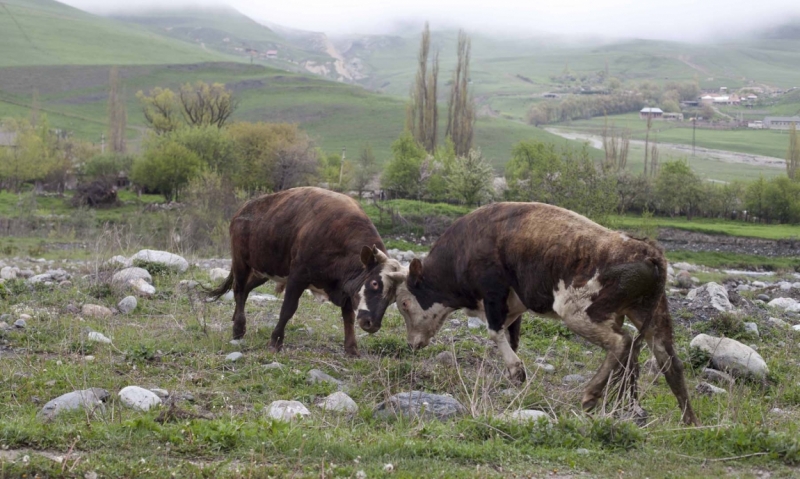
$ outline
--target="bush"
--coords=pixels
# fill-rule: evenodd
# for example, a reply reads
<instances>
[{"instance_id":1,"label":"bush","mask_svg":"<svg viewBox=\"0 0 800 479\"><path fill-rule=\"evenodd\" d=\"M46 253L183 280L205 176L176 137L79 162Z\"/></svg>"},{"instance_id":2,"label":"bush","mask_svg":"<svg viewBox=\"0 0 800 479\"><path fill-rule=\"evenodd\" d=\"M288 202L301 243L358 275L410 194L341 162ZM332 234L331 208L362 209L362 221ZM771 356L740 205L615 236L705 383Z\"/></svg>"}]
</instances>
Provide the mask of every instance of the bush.
<instances>
[{"instance_id":1,"label":"bush","mask_svg":"<svg viewBox=\"0 0 800 479\"><path fill-rule=\"evenodd\" d=\"M199 174L203 168L203 163L197 155L184 146L176 142L165 139L148 146L143 157L134 163L131 178L136 183L152 191L163 194L167 201L178 200L180 193L190 180Z\"/></svg>"}]
</instances>

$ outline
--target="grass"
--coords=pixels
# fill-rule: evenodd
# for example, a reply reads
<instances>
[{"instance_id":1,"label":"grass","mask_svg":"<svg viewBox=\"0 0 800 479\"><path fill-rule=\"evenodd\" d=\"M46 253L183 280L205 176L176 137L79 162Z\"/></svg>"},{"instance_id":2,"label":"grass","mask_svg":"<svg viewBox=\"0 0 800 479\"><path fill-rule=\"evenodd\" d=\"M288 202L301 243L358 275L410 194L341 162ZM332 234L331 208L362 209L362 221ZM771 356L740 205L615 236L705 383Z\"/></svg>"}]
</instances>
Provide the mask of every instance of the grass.
<instances>
[{"instance_id":1,"label":"grass","mask_svg":"<svg viewBox=\"0 0 800 479\"><path fill-rule=\"evenodd\" d=\"M572 373L591 374L602 362L602 352L577 338L556 321L536 318L524 321L520 351L531 378L524 388L514 389L502 373L502 361L484 331L467 329L465 317L457 313L458 325L448 324L429 348L413 353L406 349L404 323L394 308L389 311L379 334L359 337L360 359L346 359L342 353L342 328L338 308L304 298L287 331L284 352L271 355L266 346L280 302L248 307L248 333L242 346L229 345L232 303L198 303L176 286L180 279L208 280L204 272L193 268L187 274L154 277L158 291L154 299L141 298L134 314L103 319L79 318L62 310L68 304L94 303L112 306L121 298L108 289L98 289L76 274L70 287L50 290L9 287L0 314L31 314L27 329L3 332L4 354L0 372L5 382L0 394L0 470L7 476L61 475L64 470L79 478L92 471L107 477L179 476L234 477L248 476L353 477L361 469L370 477L517 477L522 475L574 475L647 477L706 477L767 471L775 477L788 477L795 472L800 401L797 369L791 366L792 349L784 346L790 333L768 330L757 345L772 370L769 386L737 381L726 396L708 397L691 394L694 406L706 427L697 429L681 427L675 401L663 380L644 374L642 404L651 414L651 423L642 429L599 413L588 415L579 410L580 389L560 383L562 376ZM472 412L451 422L380 419L371 411L386 395L413 389L452 394ZM146 413L126 409L115 396L127 384L191 394L195 401L176 403L182 419L157 422L164 408ZM68 413L47 424L35 417L43 403L61 394L84 387L103 387L112 394L103 414ZM323 412L312 404L335 390L329 383L306 383L306 373L316 367L344 381L361 411L353 417ZM313 414L291 425L266 419L263 409L277 398L302 401ZM520 408L539 408L558 418L558 423L517 425L496 418L498 414ZM692 332L679 327L677 337L678 354L687 359ZM114 345L86 343L84 329L90 328L112 338ZM554 375L538 373L532 366L539 355L557 368ZM435 355L450 350L458 359L458 369L437 363ZM240 349L245 356L237 363L225 362L224 355ZM283 370L265 370L262 366L276 360L286 366ZM690 389L700 380L690 368L687 373ZM62 463L41 457L43 451L65 458ZM786 411L782 417L768 413L775 406ZM516 393L508 397L499 392L509 387ZM392 475L383 469L392 463Z\"/></svg>"},{"instance_id":2,"label":"grass","mask_svg":"<svg viewBox=\"0 0 800 479\"><path fill-rule=\"evenodd\" d=\"M800 226L792 225L781 225L750 223L746 222L703 218L694 218L690 221L683 217L653 217L647 220L647 226L675 228L709 234L768 239L775 240L800 238ZM615 216L610 221L618 228L639 229L644 226L644 221L641 217L631 216Z\"/></svg>"},{"instance_id":3,"label":"grass","mask_svg":"<svg viewBox=\"0 0 800 479\"><path fill-rule=\"evenodd\" d=\"M748 270L789 271L795 271L800 265L800 256L790 257L769 257L758 255L752 255L736 253L716 252L668 251L666 254L670 262L687 262L707 266L713 268L743 269Z\"/></svg>"}]
</instances>

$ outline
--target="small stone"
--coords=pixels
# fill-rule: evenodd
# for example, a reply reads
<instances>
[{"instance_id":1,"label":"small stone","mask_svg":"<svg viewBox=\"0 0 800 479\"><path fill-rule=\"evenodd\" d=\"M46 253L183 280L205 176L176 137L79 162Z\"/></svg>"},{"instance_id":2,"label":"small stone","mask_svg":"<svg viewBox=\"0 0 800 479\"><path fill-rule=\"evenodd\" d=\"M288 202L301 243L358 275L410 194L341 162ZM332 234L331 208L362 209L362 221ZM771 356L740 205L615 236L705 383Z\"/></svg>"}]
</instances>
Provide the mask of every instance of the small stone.
<instances>
[{"instance_id":1,"label":"small stone","mask_svg":"<svg viewBox=\"0 0 800 479\"><path fill-rule=\"evenodd\" d=\"M394 466L390 463L386 464L385 464L383 468L384 472L390 473L394 471Z\"/></svg>"},{"instance_id":2,"label":"small stone","mask_svg":"<svg viewBox=\"0 0 800 479\"><path fill-rule=\"evenodd\" d=\"M38 416L48 420L52 419L63 412L85 408L93 411L97 408L103 409L102 403L110 396L107 390L96 388L89 388L91 389L80 390L65 394L50 401L39 411Z\"/></svg>"},{"instance_id":3,"label":"small stone","mask_svg":"<svg viewBox=\"0 0 800 479\"><path fill-rule=\"evenodd\" d=\"M692 287L691 277L690 273L684 270L679 272L676 277L675 282L676 280L676 285L682 288L687 289Z\"/></svg>"},{"instance_id":4,"label":"small stone","mask_svg":"<svg viewBox=\"0 0 800 479\"><path fill-rule=\"evenodd\" d=\"M150 391L151 391L161 398L162 402L168 398L169 394L167 390L158 388L151 388Z\"/></svg>"},{"instance_id":5,"label":"small stone","mask_svg":"<svg viewBox=\"0 0 800 479\"><path fill-rule=\"evenodd\" d=\"M216 282L224 280L230 275L230 271L222 268L214 268L209 271L209 276L210 280Z\"/></svg>"},{"instance_id":6,"label":"small stone","mask_svg":"<svg viewBox=\"0 0 800 479\"><path fill-rule=\"evenodd\" d=\"M751 284L752 287L758 289L762 289L766 288L766 283L765 283L761 281L753 281Z\"/></svg>"},{"instance_id":7,"label":"small stone","mask_svg":"<svg viewBox=\"0 0 800 479\"><path fill-rule=\"evenodd\" d=\"M367 474L362 470L358 470L356 474L356 479L367 479Z\"/></svg>"},{"instance_id":8,"label":"small stone","mask_svg":"<svg viewBox=\"0 0 800 479\"><path fill-rule=\"evenodd\" d=\"M58 285L61 288L68 288L72 286L72 282L68 280L66 280L59 282Z\"/></svg>"},{"instance_id":9,"label":"small stone","mask_svg":"<svg viewBox=\"0 0 800 479\"><path fill-rule=\"evenodd\" d=\"M515 411L506 415L500 416L503 420L521 423L532 422L536 422L543 418L549 420L550 419L548 414L542 411L536 410L524 409Z\"/></svg>"},{"instance_id":10,"label":"small stone","mask_svg":"<svg viewBox=\"0 0 800 479\"><path fill-rule=\"evenodd\" d=\"M26 326L26 322L24 319L20 318L15 321L13 325L16 328L20 329L24 329Z\"/></svg>"},{"instance_id":11,"label":"small stone","mask_svg":"<svg viewBox=\"0 0 800 479\"><path fill-rule=\"evenodd\" d=\"M782 415L784 414L784 410L781 409L776 407L777 408L772 408L770 411L771 414L776 415Z\"/></svg>"},{"instance_id":12,"label":"small stone","mask_svg":"<svg viewBox=\"0 0 800 479\"><path fill-rule=\"evenodd\" d=\"M580 455L586 455L590 454L590 451L588 449L584 448L580 448L576 450L576 453Z\"/></svg>"},{"instance_id":13,"label":"small stone","mask_svg":"<svg viewBox=\"0 0 800 479\"><path fill-rule=\"evenodd\" d=\"M417 391L395 394L375 407L375 415L384 417L402 415L409 418L433 418L441 420L449 419L466 413L466 408L451 396L433 394Z\"/></svg>"},{"instance_id":14,"label":"small stone","mask_svg":"<svg viewBox=\"0 0 800 479\"><path fill-rule=\"evenodd\" d=\"M2 331L7 330L11 328L5 321L0 321L0 331Z\"/></svg>"},{"instance_id":15,"label":"small stone","mask_svg":"<svg viewBox=\"0 0 800 479\"><path fill-rule=\"evenodd\" d=\"M143 268L135 267L130 267L117 272L112 277L111 282L112 286L122 287L126 287L133 281L140 279L145 280L148 284L152 284L152 278L149 272Z\"/></svg>"},{"instance_id":16,"label":"small stone","mask_svg":"<svg viewBox=\"0 0 800 479\"><path fill-rule=\"evenodd\" d=\"M763 358L752 348L730 338L717 338L704 334L698 334L690 343L690 348L697 348L709 354L715 368L743 375L748 375L758 378L764 378L768 372L768 368Z\"/></svg>"},{"instance_id":17,"label":"small stone","mask_svg":"<svg viewBox=\"0 0 800 479\"><path fill-rule=\"evenodd\" d=\"M788 282L784 281L778 283L778 287L783 291L790 291L792 288L792 284Z\"/></svg>"},{"instance_id":18,"label":"small stone","mask_svg":"<svg viewBox=\"0 0 800 479\"><path fill-rule=\"evenodd\" d=\"M231 362L235 362L243 357L243 353L236 351L238 352L233 352L229 354L225 357L225 360Z\"/></svg>"},{"instance_id":19,"label":"small stone","mask_svg":"<svg viewBox=\"0 0 800 479\"><path fill-rule=\"evenodd\" d=\"M354 414L358 411L358 407L354 400L343 392L338 391L326 397L319 405L320 408L331 411Z\"/></svg>"},{"instance_id":20,"label":"small stone","mask_svg":"<svg viewBox=\"0 0 800 479\"><path fill-rule=\"evenodd\" d=\"M734 378L726 373L714 369L708 368L704 368L701 374L703 378L721 385L728 386L734 382Z\"/></svg>"},{"instance_id":21,"label":"small stone","mask_svg":"<svg viewBox=\"0 0 800 479\"><path fill-rule=\"evenodd\" d=\"M480 318L474 317L469 317L468 320L468 328L471 329L478 329L486 327L486 325Z\"/></svg>"},{"instance_id":22,"label":"small stone","mask_svg":"<svg viewBox=\"0 0 800 479\"><path fill-rule=\"evenodd\" d=\"M132 312L136 309L137 305L137 299L133 296L127 296L120 301L117 305L117 307L122 314L128 314Z\"/></svg>"},{"instance_id":23,"label":"small stone","mask_svg":"<svg viewBox=\"0 0 800 479\"><path fill-rule=\"evenodd\" d=\"M769 317L767 323L771 326L776 328L783 329L789 328L790 324L786 322L779 318L773 317Z\"/></svg>"},{"instance_id":24,"label":"small stone","mask_svg":"<svg viewBox=\"0 0 800 479\"><path fill-rule=\"evenodd\" d=\"M252 294L248 296L248 303L252 303L254 304L261 305L270 302L278 301L280 299L275 296L270 294Z\"/></svg>"},{"instance_id":25,"label":"small stone","mask_svg":"<svg viewBox=\"0 0 800 479\"><path fill-rule=\"evenodd\" d=\"M118 394L122 403L130 408L142 411L147 411L153 407L160 405L162 403L161 398L152 391L136 386L127 386L121 390Z\"/></svg>"},{"instance_id":26,"label":"small stone","mask_svg":"<svg viewBox=\"0 0 800 479\"><path fill-rule=\"evenodd\" d=\"M144 263L154 263L165 267L179 273L183 273L187 271L189 267L188 262L182 257L178 255L164 251L148 250L141 250L131 257L131 261L135 264L139 262Z\"/></svg>"},{"instance_id":27,"label":"small stone","mask_svg":"<svg viewBox=\"0 0 800 479\"><path fill-rule=\"evenodd\" d=\"M792 330L795 331L800 331L800 324L792 326Z\"/></svg>"},{"instance_id":28,"label":"small stone","mask_svg":"<svg viewBox=\"0 0 800 479\"><path fill-rule=\"evenodd\" d=\"M768 295L764 294L759 294L756 298L762 301L769 302L771 298Z\"/></svg>"},{"instance_id":29,"label":"small stone","mask_svg":"<svg viewBox=\"0 0 800 479\"><path fill-rule=\"evenodd\" d=\"M710 306L720 312L727 312L732 310L733 306L730 301L727 291L724 287L714 282L709 282L697 288L693 289L687 294L686 299L690 301L693 308L703 308Z\"/></svg>"},{"instance_id":30,"label":"small stone","mask_svg":"<svg viewBox=\"0 0 800 479\"><path fill-rule=\"evenodd\" d=\"M84 304L81 311L83 316L91 317L96 318L106 318L112 316L112 311L108 308L103 306L91 304Z\"/></svg>"},{"instance_id":31,"label":"small stone","mask_svg":"<svg viewBox=\"0 0 800 479\"><path fill-rule=\"evenodd\" d=\"M436 356L436 361L441 364L450 367L455 366L457 362L455 357L452 352L448 351L443 351Z\"/></svg>"},{"instance_id":32,"label":"small stone","mask_svg":"<svg viewBox=\"0 0 800 479\"><path fill-rule=\"evenodd\" d=\"M783 310L787 312L800 312L800 302L792 298L776 298L768 302L768 306Z\"/></svg>"},{"instance_id":33,"label":"small stone","mask_svg":"<svg viewBox=\"0 0 800 479\"><path fill-rule=\"evenodd\" d=\"M239 346L242 344L243 340L233 339L235 340L230 340L229 343L230 344L234 346Z\"/></svg>"},{"instance_id":34,"label":"small stone","mask_svg":"<svg viewBox=\"0 0 800 479\"><path fill-rule=\"evenodd\" d=\"M555 368L552 364L543 363L545 364L535 363L538 369L546 373L551 374L555 373Z\"/></svg>"},{"instance_id":35,"label":"small stone","mask_svg":"<svg viewBox=\"0 0 800 479\"><path fill-rule=\"evenodd\" d=\"M710 395L727 394L727 390L717 387L705 382L701 382L696 386L696 391L701 394Z\"/></svg>"},{"instance_id":36,"label":"small stone","mask_svg":"<svg viewBox=\"0 0 800 479\"><path fill-rule=\"evenodd\" d=\"M308 372L307 382L311 384L319 382L325 382L339 386L343 385L343 382L317 369L313 369Z\"/></svg>"},{"instance_id":37,"label":"small stone","mask_svg":"<svg viewBox=\"0 0 800 479\"><path fill-rule=\"evenodd\" d=\"M148 283L145 279L140 278L138 279L132 280L129 284L133 291L139 295L139 296L148 297L152 296L156 291L155 287Z\"/></svg>"},{"instance_id":38,"label":"small stone","mask_svg":"<svg viewBox=\"0 0 800 479\"><path fill-rule=\"evenodd\" d=\"M284 369L284 365L280 363L276 362L272 362L272 363L264 365L263 368L266 370L280 370Z\"/></svg>"},{"instance_id":39,"label":"small stone","mask_svg":"<svg viewBox=\"0 0 800 479\"><path fill-rule=\"evenodd\" d=\"M310 415L310 411L301 403L297 401L278 400L271 403L266 410L266 415L275 419L288 422L305 416Z\"/></svg>"},{"instance_id":40,"label":"small stone","mask_svg":"<svg viewBox=\"0 0 800 479\"><path fill-rule=\"evenodd\" d=\"M96 358L92 355L87 355L83 357L84 361L89 362L95 361L93 360Z\"/></svg>"},{"instance_id":41,"label":"small stone","mask_svg":"<svg viewBox=\"0 0 800 479\"><path fill-rule=\"evenodd\" d=\"M32 319L32 317L28 314L21 314L17 317L20 319L27 321Z\"/></svg>"},{"instance_id":42,"label":"small stone","mask_svg":"<svg viewBox=\"0 0 800 479\"><path fill-rule=\"evenodd\" d=\"M101 343L110 344L112 343L111 339L110 339L102 334L102 333L92 331L90 332L89 332L87 336L88 340Z\"/></svg>"},{"instance_id":43,"label":"small stone","mask_svg":"<svg viewBox=\"0 0 800 479\"><path fill-rule=\"evenodd\" d=\"M745 333L746 333L756 338L760 337L760 336L757 324L753 322L746 322L744 323Z\"/></svg>"},{"instance_id":44,"label":"small stone","mask_svg":"<svg viewBox=\"0 0 800 479\"><path fill-rule=\"evenodd\" d=\"M562 379L562 383L566 385L571 384L580 384L585 383L586 379L583 375L577 374L571 374L566 376Z\"/></svg>"},{"instance_id":45,"label":"small stone","mask_svg":"<svg viewBox=\"0 0 800 479\"><path fill-rule=\"evenodd\" d=\"M741 284L737 286L735 290L738 292L740 292L751 291L751 287L749 285L745 284Z\"/></svg>"}]
</instances>

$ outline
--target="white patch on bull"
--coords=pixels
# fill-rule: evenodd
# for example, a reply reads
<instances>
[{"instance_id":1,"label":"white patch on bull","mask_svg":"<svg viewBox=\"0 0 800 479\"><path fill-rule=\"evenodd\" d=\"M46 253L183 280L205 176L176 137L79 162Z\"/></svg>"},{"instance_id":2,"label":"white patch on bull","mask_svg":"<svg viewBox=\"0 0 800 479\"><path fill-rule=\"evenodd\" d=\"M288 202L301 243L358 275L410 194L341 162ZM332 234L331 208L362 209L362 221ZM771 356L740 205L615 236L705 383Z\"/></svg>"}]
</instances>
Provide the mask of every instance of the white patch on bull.
<instances>
[{"instance_id":1,"label":"white patch on bull","mask_svg":"<svg viewBox=\"0 0 800 479\"><path fill-rule=\"evenodd\" d=\"M626 235L627 234L621 233L620 232L620 236L623 242L626 242L631 238Z\"/></svg>"},{"instance_id":2,"label":"white patch on bull","mask_svg":"<svg viewBox=\"0 0 800 479\"><path fill-rule=\"evenodd\" d=\"M555 313L565 320L576 315L583 314L591 306L593 297L598 294L602 287L598 279L599 272L583 286L576 288L571 285L567 287L563 279L559 281L558 288L554 290L554 300L552 308Z\"/></svg>"},{"instance_id":3,"label":"white patch on bull","mask_svg":"<svg viewBox=\"0 0 800 479\"><path fill-rule=\"evenodd\" d=\"M311 284L307 289L311 292L316 302L323 303L329 300L327 293L322 289L318 288Z\"/></svg>"},{"instance_id":4,"label":"white patch on bull","mask_svg":"<svg viewBox=\"0 0 800 479\"><path fill-rule=\"evenodd\" d=\"M507 335L503 329L498 332L492 331L490 328L489 333L490 339L492 339L495 343L512 378L517 376L518 369L522 367L522 362L510 346Z\"/></svg>"},{"instance_id":5,"label":"white patch on bull","mask_svg":"<svg viewBox=\"0 0 800 479\"><path fill-rule=\"evenodd\" d=\"M359 293L359 302L356 308L356 312L362 311L369 312L367 307L366 304L365 297L365 293L366 285L363 285L360 290Z\"/></svg>"},{"instance_id":6,"label":"white patch on bull","mask_svg":"<svg viewBox=\"0 0 800 479\"><path fill-rule=\"evenodd\" d=\"M511 324L522 314L529 309L524 305L516 292L513 288L510 288L507 300L508 314L502 326L503 327L507 327ZM476 317L480 319L485 323L488 323L485 311L483 299L477 302L477 309L473 310L466 309L465 311L469 317Z\"/></svg>"}]
</instances>

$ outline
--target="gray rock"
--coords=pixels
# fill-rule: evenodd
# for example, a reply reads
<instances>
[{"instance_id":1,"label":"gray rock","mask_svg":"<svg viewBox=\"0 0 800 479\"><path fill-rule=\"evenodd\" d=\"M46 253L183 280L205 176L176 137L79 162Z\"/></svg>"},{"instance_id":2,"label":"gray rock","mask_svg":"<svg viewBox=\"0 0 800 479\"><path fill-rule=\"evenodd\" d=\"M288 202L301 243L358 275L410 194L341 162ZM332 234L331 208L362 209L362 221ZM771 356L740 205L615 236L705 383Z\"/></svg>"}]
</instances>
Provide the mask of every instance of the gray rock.
<instances>
[{"instance_id":1,"label":"gray rock","mask_svg":"<svg viewBox=\"0 0 800 479\"><path fill-rule=\"evenodd\" d=\"M110 394L104 389L94 388L70 392L58 397L45 404L38 414L39 417L48 420L53 419L62 412L76 410L84 408L91 411L98 409L103 410L103 402L109 398Z\"/></svg>"},{"instance_id":2,"label":"gray rock","mask_svg":"<svg viewBox=\"0 0 800 479\"><path fill-rule=\"evenodd\" d=\"M229 362L235 362L242 358L243 354L240 352L236 351L229 354L225 357L225 360Z\"/></svg>"},{"instance_id":3,"label":"gray rock","mask_svg":"<svg viewBox=\"0 0 800 479\"><path fill-rule=\"evenodd\" d=\"M577 454L582 455L586 455L590 454L590 451L588 449L584 448L578 448L576 451Z\"/></svg>"},{"instance_id":4,"label":"gray rock","mask_svg":"<svg viewBox=\"0 0 800 479\"><path fill-rule=\"evenodd\" d=\"M550 420L549 415L543 411L526 409L522 409L500 416L500 419L509 422L525 423L530 422L536 422L542 419Z\"/></svg>"},{"instance_id":5,"label":"gray rock","mask_svg":"<svg viewBox=\"0 0 800 479\"><path fill-rule=\"evenodd\" d=\"M130 259L120 255L116 255L106 261L105 265L110 268L126 268L131 267L132 263Z\"/></svg>"},{"instance_id":6,"label":"gray rock","mask_svg":"<svg viewBox=\"0 0 800 479\"><path fill-rule=\"evenodd\" d=\"M71 275L65 271L61 269L54 270L49 270L42 274L37 275L30 277L27 281L31 284L50 282L57 283L66 280L70 279Z\"/></svg>"},{"instance_id":7,"label":"gray rock","mask_svg":"<svg viewBox=\"0 0 800 479\"><path fill-rule=\"evenodd\" d=\"M121 390L118 394L122 403L130 408L141 411L147 411L152 408L161 404L162 402L160 397L152 391L136 386L127 386Z\"/></svg>"},{"instance_id":8,"label":"gray rock","mask_svg":"<svg viewBox=\"0 0 800 479\"><path fill-rule=\"evenodd\" d=\"M780 329L786 329L790 327L789 323L786 322L781 319L774 317L769 317L767 321L768 324L773 327Z\"/></svg>"},{"instance_id":9,"label":"gray rock","mask_svg":"<svg viewBox=\"0 0 800 479\"><path fill-rule=\"evenodd\" d=\"M7 280L13 280L17 278L17 271L15 268L9 267L3 267L0 271L0 279Z\"/></svg>"},{"instance_id":10,"label":"gray rock","mask_svg":"<svg viewBox=\"0 0 800 479\"><path fill-rule=\"evenodd\" d=\"M566 385L579 384L583 384L587 379L583 375L577 374L568 374L562 379L562 383Z\"/></svg>"},{"instance_id":11,"label":"gray rock","mask_svg":"<svg viewBox=\"0 0 800 479\"><path fill-rule=\"evenodd\" d=\"M221 268L214 268L209 271L209 277L211 281L218 282L227 279L231 271Z\"/></svg>"},{"instance_id":12,"label":"gray rock","mask_svg":"<svg viewBox=\"0 0 800 479\"><path fill-rule=\"evenodd\" d=\"M167 390L158 388L151 388L150 391L157 395L163 401L164 401L169 397L169 393Z\"/></svg>"},{"instance_id":13,"label":"gray rock","mask_svg":"<svg viewBox=\"0 0 800 479\"><path fill-rule=\"evenodd\" d=\"M101 333L93 331L88 333L87 338L89 341L107 344L111 344L113 341Z\"/></svg>"},{"instance_id":14,"label":"gray rock","mask_svg":"<svg viewBox=\"0 0 800 479\"><path fill-rule=\"evenodd\" d=\"M785 411L781 409L776 407L777 408L772 408L770 411L771 414L776 415L782 415L786 412Z\"/></svg>"},{"instance_id":15,"label":"gray rock","mask_svg":"<svg viewBox=\"0 0 800 479\"><path fill-rule=\"evenodd\" d=\"M268 302L278 301L280 299L275 296L270 294L252 294L248 296L248 303L259 304L264 304Z\"/></svg>"},{"instance_id":16,"label":"gray rock","mask_svg":"<svg viewBox=\"0 0 800 479\"><path fill-rule=\"evenodd\" d=\"M3 321L0 321L0 331L10 330L11 326L9 326L7 322Z\"/></svg>"},{"instance_id":17,"label":"gray rock","mask_svg":"<svg viewBox=\"0 0 800 479\"><path fill-rule=\"evenodd\" d=\"M82 307L81 312L83 316L91 317L100 319L105 318L112 316L112 311L108 308L100 305L88 304L84 304Z\"/></svg>"},{"instance_id":18,"label":"gray rock","mask_svg":"<svg viewBox=\"0 0 800 479\"><path fill-rule=\"evenodd\" d=\"M675 284L680 287L686 289L691 288L693 285L690 273L686 271L680 271L675 278Z\"/></svg>"},{"instance_id":19,"label":"gray rock","mask_svg":"<svg viewBox=\"0 0 800 479\"><path fill-rule=\"evenodd\" d=\"M691 272L695 272L701 270L698 266L684 262L678 262L680 263L675 263L671 266L673 266L675 270Z\"/></svg>"},{"instance_id":20,"label":"gray rock","mask_svg":"<svg viewBox=\"0 0 800 479\"><path fill-rule=\"evenodd\" d=\"M751 285L752 287L758 289L762 289L766 288L766 283L765 283L762 281L755 281L751 283Z\"/></svg>"},{"instance_id":21,"label":"gray rock","mask_svg":"<svg viewBox=\"0 0 800 479\"><path fill-rule=\"evenodd\" d=\"M450 396L439 395L416 391L395 394L375 407L375 415L384 417L401 415L410 418L420 418L446 420L466 413L466 409L456 400Z\"/></svg>"},{"instance_id":22,"label":"gray rock","mask_svg":"<svg viewBox=\"0 0 800 479\"><path fill-rule=\"evenodd\" d=\"M471 329L478 329L486 327L486 323L483 322L480 318L474 317L469 317L468 320L468 328Z\"/></svg>"},{"instance_id":23,"label":"gray rock","mask_svg":"<svg viewBox=\"0 0 800 479\"><path fill-rule=\"evenodd\" d=\"M129 283L130 288L138 295L144 297L149 297L153 295L156 291L155 287L150 284L143 278L139 278L131 281Z\"/></svg>"},{"instance_id":24,"label":"gray rock","mask_svg":"<svg viewBox=\"0 0 800 479\"><path fill-rule=\"evenodd\" d=\"M274 419L287 422L310 415L310 411L301 403L296 401L277 400L279 401L274 401L266 408L266 415Z\"/></svg>"},{"instance_id":25,"label":"gray rock","mask_svg":"<svg viewBox=\"0 0 800 479\"><path fill-rule=\"evenodd\" d=\"M728 386L734 382L734 378L726 373L724 372L709 368L704 368L701 374L702 377L710 381L724 386Z\"/></svg>"},{"instance_id":26,"label":"gray rock","mask_svg":"<svg viewBox=\"0 0 800 479\"><path fill-rule=\"evenodd\" d=\"M800 324L792 326L792 330L795 331L800 331Z\"/></svg>"},{"instance_id":27,"label":"gray rock","mask_svg":"<svg viewBox=\"0 0 800 479\"><path fill-rule=\"evenodd\" d=\"M336 385L336 386L341 387L343 384L343 382L317 369L313 369L308 372L307 382L311 384L319 382L324 382Z\"/></svg>"},{"instance_id":28,"label":"gray rock","mask_svg":"<svg viewBox=\"0 0 800 479\"><path fill-rule=\"evenodd\" d=\"M740 375L748 375L760 379L765 378L768 371L766 363L758 353L750 347L730 338L717 338L704 334L699 334L690 342L690 347L699 349L709 354L713 365L718 369Z\"/></svg>"},{"instance_id":29,"label":"gray rock","mask_svg":"<svg viewBox=\"0 0 800 479\"><path fill-rule=\"evenodd\" d=\"M117 305L118 310L123 314L128 314L132 312L136 309L137 305L137 299L133 296L127 296L120 301Z\"/></svg>"},{"instance_id":30,"label":"gray rock","mask_svg":"<svg viewBox=\"0 0 800 479\"><path fill-rule=\"evenodd\" d=\"M127 287L133 280L142 279L149 284L152 284L152 278L149 272L143 268L135 267L129 267L131 268L126 268L115 273L112 277L111 282L112 286L123 287Z\"/></svg>"},{"instance_id":31,"label":"gray rock","mask_svg":"<svg viewBox=\"0 0 800 479\"><path fill-rule=\"evenodd\" d=\"M733 306L730 302L727 291L724 287L714 282L710 282L692 290L687 294L686 299L691 301L691 306L695 308L704 308L711 307L721 312L727 312L733 310Z\"/></svg>"},{"instance_id":32,"label":"gray rock","mask_svg":"<svg viewBox=\"0 0 800 479\"><path fill-rule=\"evenodd\" d=\"M354 400L343 392L338 391L328 396L317 405L324 410L345 413L354 414L358 412L358 407Z\"/></svg>"},{"instance_id":33,"label":"gray rock","mask_svg":"<svg viewBox=\"0 0 800 479\"><path fill-rule=\"evenodd\" d=\"M264 365L263 368L266 370L281 370L285 368L285 366L280 363L276 362L272 362L272 363Z\"/></svg>"},{"instance_id":34,"label":"gray rock","mask_svg":"<svg viewBox=\"0 0 800 479\"><path fill-rule=\"evenodd\" d=\"M179 273L183 273L187 271L189 267L189 263L182 257L178 255L164 251L150 250L141 250L131 257L132 263L142 262L153 263L161 265Z\"/></svg>"},{"instance_id":35,"label":"gray rock","mask_svg":"<svg viewBox=\"0 0 800 479\"><path fill-rule=\"evenodd\" d=\"M440 352L436 357L436 361L441 364L447 366L451 367L456 365L457 363L456 359L452 352L448 351Z\"/></svg>"},{"instance_id":36,"label":"gray rock","mask_svg":"<svg viewBox=\"0 0 800 479\"><path fill-rule=\"evenodd\" d=\"M21 277L25 279L28 279L33 277L35 273L32 270L28 269L24 269L26 270L21 270L16 274Z\"/></svg>"},{"instance_id":37,"label":"gray rock","mask_svg":"<svg viewBox=\"0 0 800 479\"><path fill-rule=\"evenodd\" d=\"M792 288L792 284L788 282L784 281L782 281L776 284L782 291L790 291Z\"/></svg>"},{"instance_id":38,"label":"gray rock","mask_svg":"<svg viewBox=\"0 0 800 479\"><path fill-rule=\"evenodd\" d=\"M770 296L767 295L762 293L757 296L757 300L758 299L765 302L769 302L770 300Z\"/></svg>"},{"instance_id":39,"label":"gray rock","mask_svg":"<svg viewBox=\"0 0 800 479\"><path fill-rule=\"evenodd\" d=\"M787 312L800 312L800 302L792 298L784 297L786 298L776 298L768 302L768 306L775 308L780 309Z\"/></svg>"},{"instance_id":40,"label":"gray rock","mask_svg":"<svg viewBox=\"0 0 800 479\"><path fill-rule=\"evenodd\" d=\"M26 328L27 325L25 320L21 318L15 321L13 325L15 328L22 329Z\"/></svg>"},{"instance_id":41,"label":"gray rock","mask_svg":"<svg viewBox=\"0 0 800 479\"><path fill-rule=\"evenodd\" d=\"M756 338L760 337L760 336L757 324L753 322L746 322L744 323L745 333L746 333L751 336Z\"/></svg>"},{"instance_id":42,"label":"gray rock","mask_svg":"<svg viewBox=\"0 0 800 479\"><path fill-rule=\"evenodd\" d=\"M738 292L752 291L750 290L752 289L749 285L745 284L741 284L737 286L735 290Z\"/></svg>"},{"instance_id":43,"label":"gray rock","mask_svg":"<svg viewBox=\"0 0 800 479\"><path fill-rule=\"evenodd\" d=\"M552 374L556 371L554 366L550 364L544 363L535 363L538 369L548 374Z\"/></svg>"},{"instance_id":44,"label":"gray rock","mask_svg":"<svg viewBox=\"0 0 800 479\"><path fill-rule=\"evenodd\" d=\"M795 289L800 289L800 282L796 282L792 283L792 288Z\"/></svg>"},{"instance_id":45,"label":"gray rock","mask_svg":"<svg viewBox=\"0 0 800 479\"><path fill-rule=\"evenodd\" d=\"M710 395L708 396L723 394L727 394L727 390L717 387L705 382L700 382L696 387L696 391L701 394Z\"/></svg>"}]
</instances>

